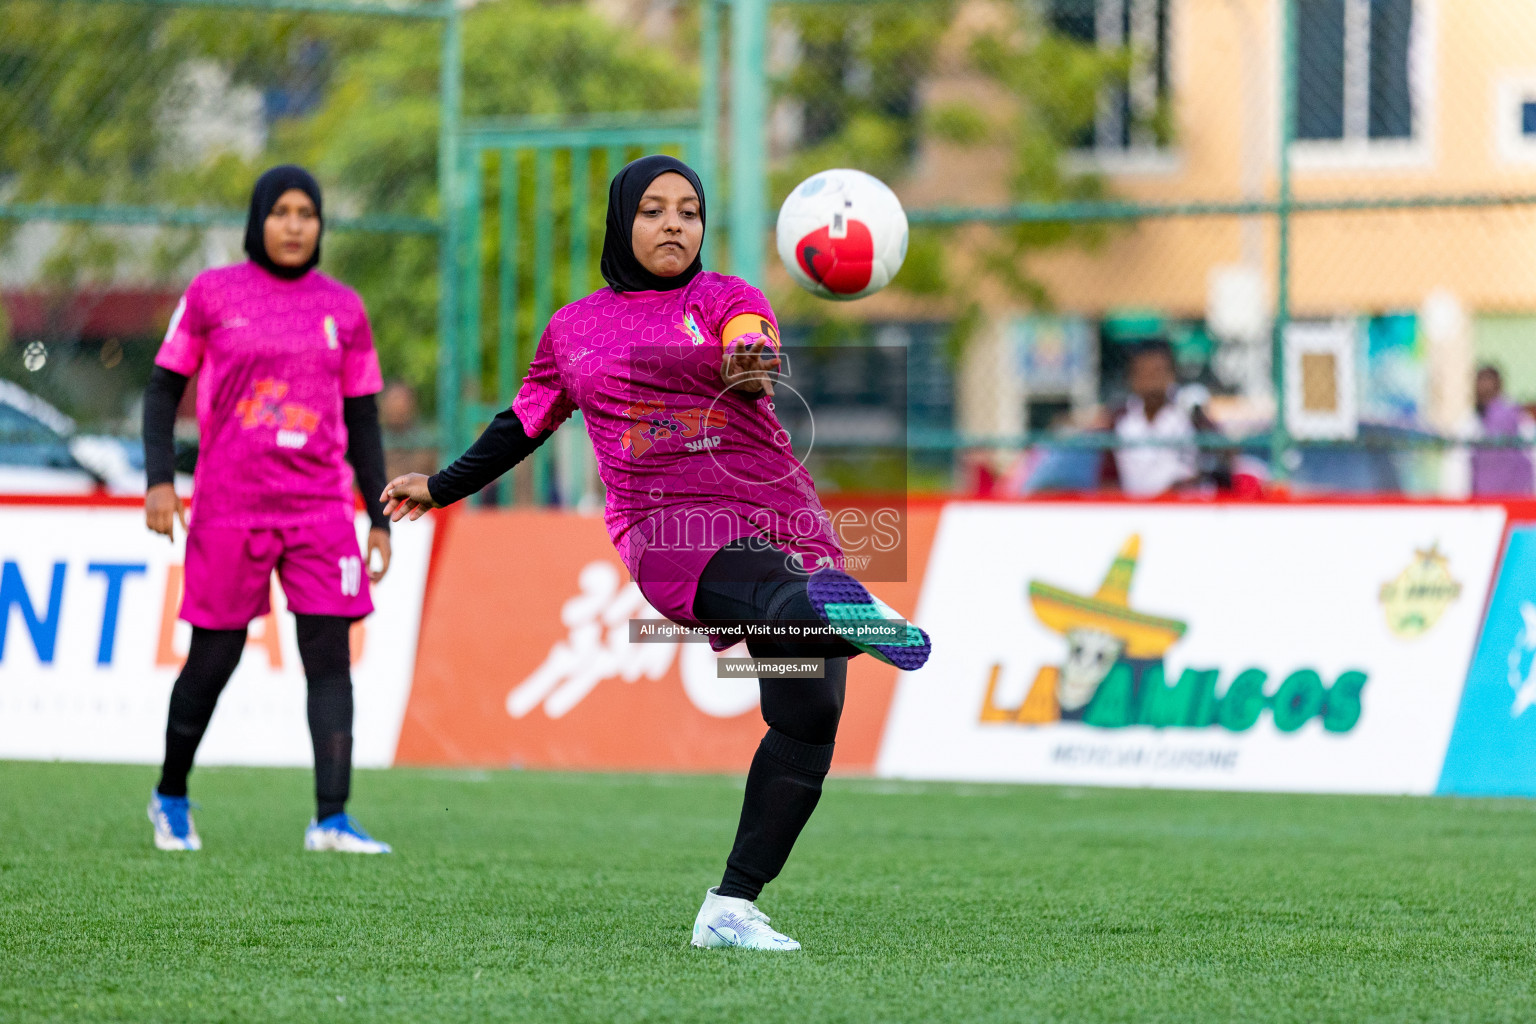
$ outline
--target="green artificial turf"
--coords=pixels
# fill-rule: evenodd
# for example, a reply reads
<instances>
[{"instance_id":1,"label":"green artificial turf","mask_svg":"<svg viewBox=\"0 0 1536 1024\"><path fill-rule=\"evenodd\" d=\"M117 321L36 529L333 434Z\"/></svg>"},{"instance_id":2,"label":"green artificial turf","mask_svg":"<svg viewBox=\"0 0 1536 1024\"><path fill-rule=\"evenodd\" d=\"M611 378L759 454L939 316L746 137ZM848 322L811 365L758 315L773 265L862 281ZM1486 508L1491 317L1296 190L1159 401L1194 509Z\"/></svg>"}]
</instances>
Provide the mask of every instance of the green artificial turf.
<instances>
[{"instance_id":1,"label":"green artificial turf","mask_svg":"<svg viewBox=\"0 0 1536 1024\"><path fill-rule=\"evenodd\" d=\"M301 852L310 778L300 770L199 769L193 780L204 851L188 855L154 851L143 809L155 773L142 767L0 763L0 1021L934 1021L1315 1022L1536 1020L1536 805L1522 801L1314 797L833 781L786 872L759 901L777 926L805 943L800 954L692 950L686 942L703 890L716 881L736 824L739 778L397 771L358 773L353 812L399 852L378 859Z\"/></svg>"}]
</instances>

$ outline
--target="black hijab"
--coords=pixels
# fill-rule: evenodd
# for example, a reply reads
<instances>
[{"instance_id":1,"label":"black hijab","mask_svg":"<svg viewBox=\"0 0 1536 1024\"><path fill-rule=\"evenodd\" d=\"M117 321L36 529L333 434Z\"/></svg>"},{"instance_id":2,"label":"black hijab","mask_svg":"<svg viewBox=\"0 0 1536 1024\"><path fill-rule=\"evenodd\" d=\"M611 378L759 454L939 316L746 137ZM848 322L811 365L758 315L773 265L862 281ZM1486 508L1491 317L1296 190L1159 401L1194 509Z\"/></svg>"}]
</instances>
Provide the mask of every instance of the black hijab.
<instances>
[{"instance_id":1,"label":"black hijab","mask_svg":"<svg viewBox=\"0 0 1536 1024\"><path fill-rule=\"evenodd\" d=\"M281 165L269 169L258 179L253 190L243 248L251 260L268 272L281 278L292 280L302 277L318 264L320 257L320 238L317 237L315 250L308 261L300 266L282 266L272 260L266 250L264 236L265 222L280 197L290 189L297 189L307 194L314 204L323 235L323 214L321 190L317 181L303 168L293 165Z\"/></svg>"},{"instance_id":2,"label":"black hijab","mask_svg":"<svg viewBox=\"0 0 1536 1024\"><path fill-rule=\"evenodd\" d=\"M645 268L634 254L632 239L633 224L646 190L657 177L668 172L678 173L690 183L698 196L701 227L705 221L705 197L700 178L690 167L678 159L664 155L652 155L640 158L623 167L612 179L607 210L606 230L601 261L601 273L607 283L617 292L645 291L650 290L667 291L685 287L702 271L701 252L683 272L673 277L657 276Z\"/></svg>"}]
</instances>

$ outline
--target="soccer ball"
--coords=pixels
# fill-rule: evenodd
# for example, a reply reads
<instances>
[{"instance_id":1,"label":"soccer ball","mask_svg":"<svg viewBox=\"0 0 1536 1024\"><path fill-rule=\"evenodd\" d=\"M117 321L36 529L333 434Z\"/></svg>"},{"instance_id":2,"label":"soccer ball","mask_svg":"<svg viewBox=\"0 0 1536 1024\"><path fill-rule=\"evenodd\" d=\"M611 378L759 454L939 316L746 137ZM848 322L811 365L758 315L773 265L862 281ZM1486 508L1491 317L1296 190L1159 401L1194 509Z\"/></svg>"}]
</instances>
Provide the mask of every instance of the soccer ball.
<instances>
[{"instance_id":1,"label":"soccer ball","mask_svg":"<svg viewBox=\"0 0 1536 1024\"><path fill-rule=\"evenodd\" d=\"M908 245L908 222L896 194L879 179L856 169L831 169L811 176L792 191L779 211L776 230L779 259L799 285L820 298L849 301L871 295L889 284L901 267Z\"/></svg>"}]
</instances>

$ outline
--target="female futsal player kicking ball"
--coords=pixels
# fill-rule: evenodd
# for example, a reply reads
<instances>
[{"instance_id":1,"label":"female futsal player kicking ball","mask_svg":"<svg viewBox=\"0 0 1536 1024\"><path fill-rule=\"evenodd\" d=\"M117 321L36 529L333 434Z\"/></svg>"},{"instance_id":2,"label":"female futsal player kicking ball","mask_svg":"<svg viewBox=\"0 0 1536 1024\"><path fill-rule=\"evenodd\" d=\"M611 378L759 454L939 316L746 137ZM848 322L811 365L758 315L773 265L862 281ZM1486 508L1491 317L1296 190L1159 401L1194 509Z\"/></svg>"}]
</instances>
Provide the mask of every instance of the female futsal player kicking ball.
<instances>
[{"instance_id":1,"label":"female futsal player kicking ball","mask_svg":"<svg viewBox=\"0 0 1536 1024\"><path fill-rule=\"evenodd\" d=\"M710 629L717 650L735 641L748 625L783 627L773 636L747 639L753 657L825 657L822 679L760 679L761 709L769 727L750 766L738 832L721 883L709 891L694 925L693 945L795 950L800 944L774 930L752 901L779 872L820 797L844 699L847 657L864 651L904 669L916 669L928 658L929 638L913 626L882 644L864 643L853 622L897 618L840 568L842 551L805 468L795 459L770 402L778 362L776 328L764 294L739 279L701 271L705 198L696 173L670 156L649 156L625 166L611 182L601 269L608 286L560 310L551 320L512 407L499 415L463 457L435 476L403 475L385 488L386 513L414 518L477 491L533 451L577 408L582 411L607 491L606 522L616 549L651 605L676 623ZM816 624L837 634L818 640L797 639L786 628Z\"/></svg>"},{"instance_id":2,"label":"female futsal player kicking ball","mask_svg":"<svg viewBox=\"0 0 1536 1024\"><path fill-rule=\"evenodd\" d=\"M373 610L367 582L382 579L390 558L389 522L379 505L370 500L369 556L378 551L381 568L365 575L354 527L353 473L369 499L383 487L383 453L375 398L383 383L363 304L353 291L316 271L322 228L321 190L312 177L300 168L285 165L266 172L255 185L244 244L250 261L205 272L194 279L173 316L144 401L148 528L170 537L177 516L188 534L181 618L193 625L188 658L171 694L162 776L148 804L157 847L166 850L200 850L187 799L187 777L215 704L243 653L249 621L267 614L274 567L296 618L298 645L308 684L308 716L314 751L317 814L305 833L305 849L386 854L390 846L369 837L344 811L350 788L353 707L348 627ZM197 407L201 441L190 528L172 485L174 414L191 375L200 372Z\"/></svg>"}]
</instances>

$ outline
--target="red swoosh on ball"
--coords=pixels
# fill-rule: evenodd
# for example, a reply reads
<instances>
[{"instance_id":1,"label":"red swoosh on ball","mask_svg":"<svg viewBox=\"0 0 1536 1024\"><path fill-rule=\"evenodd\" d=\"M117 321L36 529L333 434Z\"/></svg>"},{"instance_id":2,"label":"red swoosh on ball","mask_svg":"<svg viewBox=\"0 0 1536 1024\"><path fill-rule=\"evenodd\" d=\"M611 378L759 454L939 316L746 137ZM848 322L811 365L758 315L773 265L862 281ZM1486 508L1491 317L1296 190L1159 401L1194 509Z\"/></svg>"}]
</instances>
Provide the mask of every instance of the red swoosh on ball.
<instances>
[{"instance_id":1,"label":"red swoosh on ball","mask_svg":"<svg viewBox=\"0 0 1536 1024\"><path fill-rule=\"evenodd\" d=\"M848 220L846 237L833 239L827 226L801 238L795 247L798 264L807 275L830 291L839 294L855 294L868 286L872 276L874 248L872 233L864 223L856 220Z\"/></svg>"}]
</instances>

